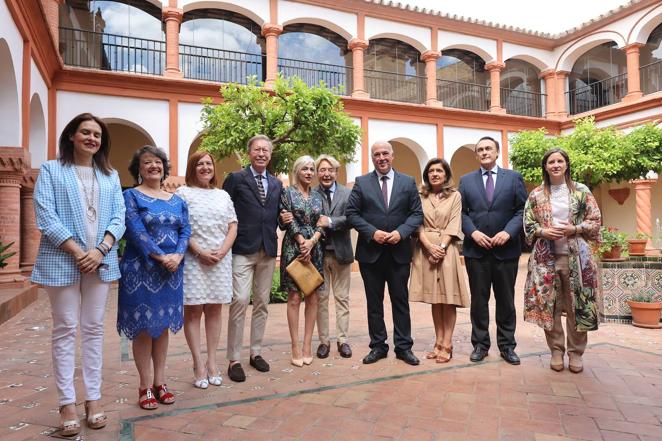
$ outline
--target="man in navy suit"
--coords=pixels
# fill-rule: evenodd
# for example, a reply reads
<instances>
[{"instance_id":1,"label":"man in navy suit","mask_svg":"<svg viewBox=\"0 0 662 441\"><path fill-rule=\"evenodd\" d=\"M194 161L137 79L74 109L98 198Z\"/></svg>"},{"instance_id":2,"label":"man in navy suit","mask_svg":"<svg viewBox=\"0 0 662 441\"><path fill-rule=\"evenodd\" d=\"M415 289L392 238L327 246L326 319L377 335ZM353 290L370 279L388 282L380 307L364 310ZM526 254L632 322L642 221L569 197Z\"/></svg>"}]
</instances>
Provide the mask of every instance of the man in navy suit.
<instances>
[{"instance_id":1,"label":"man in navy suit","mask_svg":"<svg viewBox=\"0 0 662 441\"><path fill-rule=\"evenodd\" d=\"M390 143L381 141L372 146L371 153L375 171L357 178L353 187L346 210L348 221L359 233L355 256L358 261L366 295L371 352L362 360L364 364L374 363L388 355L387 333L384 321L383 301L385 284L388 284L394 325L394 340L396 357L411 365L419 365L419 360L412 352L411 328L407 286L412 258L410 236L422 224L423 216L420 198L414 178L392 170L393 150Z\"/></svg>"},{"instance_id":2,"label":"man in navy suit","mask_svg":"<svg viewBox=\"0 0 662 441\"><path fill-rule=\"evenodd\" d=\"M232 199L238 220L238 233L232 249L233 257L233 298L229 311L227 357L229 361L228 375L231 380L238 382L245 381L246 377L240 362L246 309L253 291L253 303L251 327L249 364L260 372L268 372L270 368L260 353L268 312L268 307L277 251L277 238L276 233L279 201L282 188L281 182L267 172L266 168L271 158L272 144L268 137L261 135L256 135L248 141L247 146L250 165L243 170L229 174L222 185Z\"/></svg>"},{"instance_id":3,"label":"man in navy suit","mask_svg":"<svg viewBox=\"0 0 662 441\"><path fill-rule=\"evenodd\" d=\"M523 222L523 212L527 194L522 176L517 172L498 167L496 163L499 153L499 143L491 137L482 137L475 146L476 157L480 164L480 169L463 176L458 187L462 198L462 227L464 235L463 252L471 290L471 301L472 343L474 348L469 359L473 362L481 361L487 356L490 346L488 305L491 287L494 292L496 305L497 341L501 357L507 362L514 365L521 364L515 350L516 313L514 303L514 287L521 253L520 234Z\"/></svg>"}]
</instances>

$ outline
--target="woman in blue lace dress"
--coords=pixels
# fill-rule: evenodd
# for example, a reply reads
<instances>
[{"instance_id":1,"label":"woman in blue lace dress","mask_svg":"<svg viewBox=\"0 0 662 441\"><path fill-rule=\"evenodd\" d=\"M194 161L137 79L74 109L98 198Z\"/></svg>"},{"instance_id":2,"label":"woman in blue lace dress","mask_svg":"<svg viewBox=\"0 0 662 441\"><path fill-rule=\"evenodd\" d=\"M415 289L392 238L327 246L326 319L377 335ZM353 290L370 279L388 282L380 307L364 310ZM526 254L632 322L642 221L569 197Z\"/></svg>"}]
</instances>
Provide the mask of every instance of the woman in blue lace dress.
<instances>
[{"instance_id":1,"label":"woman in blue lace dress","mask_svg":"<svg viewBox=\"0 0 662 441\"><path fill-rule=\"evenodd\" d=\"M183 326L183 269L182 260L188 245L190 230L187 205L179 196L171 194L161 188L162 182L168 174L169 166L165 153L156 147L144 146L135 153L128 168L138 185L124 192L126 207L126 248L120 266L122 276L120 280L117 330L133 341L133 356L140 376L139 403L141 408L149 410L157 408L159 403L172 404L176 398L167 388L165 382L165 365L170 331L177 332ZM151 371L152 363L154 367L153 378Z\"/></svg>"}]
</instances>

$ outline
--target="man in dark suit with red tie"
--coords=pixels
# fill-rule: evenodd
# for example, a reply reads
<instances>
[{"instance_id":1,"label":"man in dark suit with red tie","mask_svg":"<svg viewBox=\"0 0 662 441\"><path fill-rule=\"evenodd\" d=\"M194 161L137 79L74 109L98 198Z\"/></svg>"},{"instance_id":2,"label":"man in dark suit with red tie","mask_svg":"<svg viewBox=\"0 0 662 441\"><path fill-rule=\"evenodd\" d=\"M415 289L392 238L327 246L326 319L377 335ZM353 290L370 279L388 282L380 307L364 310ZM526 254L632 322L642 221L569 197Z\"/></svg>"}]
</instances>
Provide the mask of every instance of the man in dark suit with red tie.
<instances>
[{"instance_id":1,"label":"man in dark suit with red tie","mask_svg":"<svg viewBox=\"0 0 662 441\"><path fill-rule=\"evenodd\" d=\"M464 235L463 252L471 290L471 311L472 333L471 340L474 348L469 360L473 362L482 361L487 355L490 347L488 302L493 288L496 304L497 342L502 359L515 366L521 363L514 350L516 345L515 337L516 317L514 302L514 287L521 253L520 234L523 222L523 212L527 194L522 176L514 171L498 167L496 163L499 155L499 143L491 137L482 137L475 146L476 157L480 164L480 169L463 176L460 181L459 190L462 197L462 227Z\"/></svg>"},{"instance_id":2,"label":"man in dark suit with red tie","mask_svg":"<svg viewBox=\"0 0 662 441\"><path fill-rule=\"evenodd\" d=\"M363 359L363 364L370 364L386 357L389 350L383 309L384 289L387 283L391 301L394 326L394 340L396 357L411 365L418 365L419 361L412 351L411 327L408 297L408 282L412 252L409 237L422 224L423 216L420 198L414 178L392 170L393 149L390 143L381 141L372 146L371 153L375 171L357 178L353 187L346 210L347 219L359 234L355 256L358 262L366 293L371 352Z\"/></svg>"}]
</instances>

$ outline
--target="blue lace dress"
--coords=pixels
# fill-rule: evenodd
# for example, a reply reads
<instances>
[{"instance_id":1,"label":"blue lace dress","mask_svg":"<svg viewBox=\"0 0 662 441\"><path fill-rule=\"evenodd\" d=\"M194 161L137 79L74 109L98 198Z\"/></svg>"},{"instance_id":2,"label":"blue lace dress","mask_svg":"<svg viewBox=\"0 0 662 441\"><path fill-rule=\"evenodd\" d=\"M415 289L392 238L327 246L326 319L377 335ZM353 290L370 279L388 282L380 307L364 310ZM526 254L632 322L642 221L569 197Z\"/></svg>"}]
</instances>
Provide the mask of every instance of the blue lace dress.
<instances>
[{"instance_id":1,"label":"blue lace dress","mask_svg":"<svg viewBox=\"0 0 662 441\"><path fill-rule=\"evenodd\" d=\"M152 338L158 338L166 328L176 333L183 326L183 260L176 272L171 273L148 255L153 254L185 254L191 232L188 219L188 210L186 202L175 194L167 201L150 197L135 189L129 189L124 192L126 211L126 248L120 263L121 278L119 284L117 330L132 340L143 331L147 331Z\"/></svg>"}]
</instances>

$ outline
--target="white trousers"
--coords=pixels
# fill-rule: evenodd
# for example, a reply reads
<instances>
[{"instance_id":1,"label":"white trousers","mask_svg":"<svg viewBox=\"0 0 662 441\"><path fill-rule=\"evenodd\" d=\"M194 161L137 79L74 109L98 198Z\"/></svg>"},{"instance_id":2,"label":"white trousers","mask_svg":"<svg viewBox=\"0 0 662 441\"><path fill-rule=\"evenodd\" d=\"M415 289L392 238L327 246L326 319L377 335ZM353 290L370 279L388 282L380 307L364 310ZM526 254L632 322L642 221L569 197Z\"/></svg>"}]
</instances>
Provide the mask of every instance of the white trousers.
<instances>
[{"instance_id":1,"label":"white trousers","mask_svg":"<svg viewBox=\"0 0 662 441\"><path fill-rule=\"evenodd\" d=\"M81 279L77 284L61 287L45 287L50 300L53 324L52 329L52 362L60 406L75 403L76 397L74 382L77 328L80 322L81 339L82 369L86 400L97 400L101 398L103 337L104 333L104 316L110 283L102 282L96 274L81 274Z\"/></svg>"}]
</instances>

